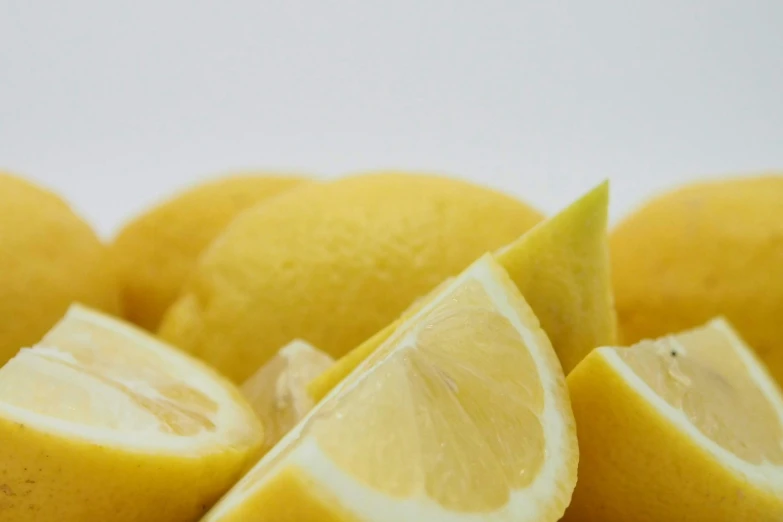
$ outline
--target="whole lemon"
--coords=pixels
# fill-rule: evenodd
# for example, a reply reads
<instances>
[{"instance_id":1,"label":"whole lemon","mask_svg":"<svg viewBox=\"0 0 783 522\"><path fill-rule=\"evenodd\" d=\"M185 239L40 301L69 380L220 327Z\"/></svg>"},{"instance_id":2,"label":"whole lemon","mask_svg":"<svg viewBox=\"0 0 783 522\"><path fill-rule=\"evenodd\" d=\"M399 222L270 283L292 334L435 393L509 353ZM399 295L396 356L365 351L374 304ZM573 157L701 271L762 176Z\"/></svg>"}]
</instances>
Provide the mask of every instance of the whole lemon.
<instances>
[{"instance_id":1,"label":"whole lemon","mask_svg":"<svg viewBox=\"0 0 783 522\"><path fill-rule=\"evenodd\" d=\"M299 177L276 175L247 174L229 176L208 181L179 194L131 221L119 232L111 248L120 272L124 310L128 319L149 330L156 329L163 314L175 299L202 251L227 224L241 211L290 189L304 180Z\"/></svg>"},{"instance_id":2,"label":"whole lemon","mask_svg":"<svg viewBox=\"0 0 783 522\"><path fill-rule=\"evenodd\" d=\"M643 338L652 338L699 325L718 315L727 317L765 362L778 381L783 383L783 175L766 175L695 184L656 198L623 222L613 231L611 241L613 280L619 324L623 340L631 344Z\"/></svg>"},{"instance_id":3,"label":"whole lemon","mask_svg":"<svg viewBox=\"0 0 783 522\"><path fill-rule=\"evenodd\" d=\"M396 318L412 302L483 254L510 242L542 219L540 213L506 195L465 182L437 176L389 172L350 176L332 182L312 184L298 188L237 217L205 252L184 291L163 320L160 336L209 362L235 381L243 381L290 340L301 337L337 358Z\"/></svg>"},{"instance_id":4,"label":"whole lemon","mask_svg":"<svg viewBox=\"0 0 783 522\"><path fill-rule=\"evenodd\" d=\"M115 314L120 313L120 307L116 275L112 267L107 250L90 227L59 197L19 177L0 171L0 367L21 348L33 345L61 318L72 303L77 302Z\"/></svg>"}]
</instances>

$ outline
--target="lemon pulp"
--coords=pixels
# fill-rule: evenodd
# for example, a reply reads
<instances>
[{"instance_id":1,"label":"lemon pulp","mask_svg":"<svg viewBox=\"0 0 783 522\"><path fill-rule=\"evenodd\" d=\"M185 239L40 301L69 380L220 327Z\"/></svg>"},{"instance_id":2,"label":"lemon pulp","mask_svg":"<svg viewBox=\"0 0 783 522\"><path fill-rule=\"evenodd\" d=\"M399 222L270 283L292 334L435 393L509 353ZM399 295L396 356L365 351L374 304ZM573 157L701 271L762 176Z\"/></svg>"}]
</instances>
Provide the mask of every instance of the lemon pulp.
<instances>
[{"instance_id":1,"label":"lemon pulp","mask_svg":"<svg viewBox=\"0 0 783 522\"><path fill-rule=\"evenodd\" d=\"M704 327L654 341L642 341L632 349L616 351L622 360L659 396L674 408L683 412L691 423L704 435L735 455L752 464L770 463L783 466L783 428L772 406L747 371L744 363L733 346L733 335L728 337L718 321L712 327Z\"/></svg>"},{"instance_id":2,"label":"lemon pulp","mask_svg":"<svg viewBox=\"0 0 783 522\"><path fill-rule=\"evenodd\" d=\"M241 390L252 406L264 426L265 436L263 451L267 451L272 447L311 410L315 403L306 390L306 385L335 362L333 358L302 340L295 340L285 346L242 385Z\"/></svg>"},{"instance_id":3,"label":"lemon pulp","mask_svg":"<svg viewBox=\"0 0 783 522\"><path fill-rule=\"evenodd\" d=\"M217 412L218 406L214 401L166 371L166 364L152 353L137 350L132 339L110 331L98 329L84 319L74 318L66 327L56 326L43 340L40 347L23 351L0 370L0 399L7 404L43 415L84 425L124 431L143 431L151 430L178 435L192 435L202 431L213 431L216 427L210 418Z\"/></svg>"},{"instance_id":4,"label":"lemon pulp","mask_svg":"<svg viewBox=\"0 0 783 522\"><path fill-rule=\"evenodd\" d=\"M433 309L410 349L397 350L373 379L363 380L330 407L336 414L325 413L312 424L311 431L321 447L337 464L370 487L396 496L409 496L421 491L448 509L464 511L492 511L508 503L509 490L527 486L541 468L544 452L543 430L539 418L543 409L543 392L535 365L520 335L507 318L497 312L483 288L475 281L470 281ZM356 437L355 428L363 425L361 437Z\"/></svg>"}]
</instances>

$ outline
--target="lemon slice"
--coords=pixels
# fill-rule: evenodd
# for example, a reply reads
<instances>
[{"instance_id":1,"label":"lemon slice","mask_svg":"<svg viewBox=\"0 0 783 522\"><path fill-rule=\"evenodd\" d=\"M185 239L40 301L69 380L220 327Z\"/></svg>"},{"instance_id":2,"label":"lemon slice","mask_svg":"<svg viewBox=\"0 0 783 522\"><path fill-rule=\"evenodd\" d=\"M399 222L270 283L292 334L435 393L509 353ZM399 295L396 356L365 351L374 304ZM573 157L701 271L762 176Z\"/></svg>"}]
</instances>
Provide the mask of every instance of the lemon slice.
<instances>
[{"instance_id":1,"label":"lemon slice","mask_svg":"<svg viewBox=\"0 0 783 522\"><path fill-rule=\"evenodd\" d=\"M568 381L578 426L581 455L578 486L565 520L614 522L627 521L732 521L775 522L783 520L783 398L770 376L726 321L718 318L703 327L654 341L644 341L630 349L601 348L592 352L569 376Z\"/></svg>"},{"instance_id":2,"label":"lemon slice","mask_svg":"<svg viewBox=\"0 0 783 522\"><path fill-rule=\"evenodd\" d=\"M548 339L504 270L487 254L426 303L331 393L207 514L203 522L300 521L353 521L392 522L423 520L430 522L477 521L555 522L562 515L576 481L577 441L562 371Z\"/></svg>"},{"instance_id":3,"label":"lemon slice","mask_svg":"<svg viewBox=\"0 0 783 522\"><path fill-rule=\"evenodd\" d=\"M285 346L242 385L242 391L261 420L264 427L264 453L272 447L311 410L315 403L306 390L306 385L334 363L333 358L302 340L295 340Z\"/></svg>"},{"instance_id":4,"label":"lemon slice","mask_svg":"<svg viewBox=\"0 0 783 522\"><path fill-rule=\"evenodd\" d=\"M205 366L120 321L75 305L35 348L23 350L0 370L0 520L70 522L164 520L195 520L240 477L262 442L262 427L237 389Z\"/></svg>"},{"instance_id":5,"label":"lemon slice","mask_svg":"<svg viewBox=\"0 0 783 522\"><path fill-rule=\"evenodd\" d=\"M587 193L556 215L538 224L515 241L495 253L495 258L509 274L532 308L550 339L566 373L594 348L614 343L616 336L616 316L611 292L607 232L609 193L608 182L604 182ZM403 320L414 314L430 298L425 296L412 305L400 318L368 339L341 358L330 368L308 385L308 392L317 401L321 399L391 335ZM429 294L435 296L448 281Z\"/></svg>"}]
</instances>

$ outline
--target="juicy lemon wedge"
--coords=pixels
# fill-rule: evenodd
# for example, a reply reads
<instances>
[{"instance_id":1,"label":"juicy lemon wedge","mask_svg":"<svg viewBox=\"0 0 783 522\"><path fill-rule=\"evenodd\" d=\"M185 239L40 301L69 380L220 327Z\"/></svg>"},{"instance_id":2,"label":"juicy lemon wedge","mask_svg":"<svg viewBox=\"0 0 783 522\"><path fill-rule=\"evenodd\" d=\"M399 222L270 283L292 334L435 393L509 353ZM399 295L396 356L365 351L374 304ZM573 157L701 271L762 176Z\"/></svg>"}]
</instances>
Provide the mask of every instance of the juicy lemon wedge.
<instances>
[{"instance_id":1,"label":"juicy lemon wedge","mask_svg":"<svg viewBox=\"0 0 783 522\"><path fill-rule=\"evenodd\" d=\"M272 447L311 410L315 403L306 390L307 384L333 364L333 358L302 340L294 340L278 351L277 355L266 363L242 385L241 390L263 423L265 435L263 453Z\"/></svg>"},{"instance_id":2,"label":"juicy lemon wedge","mask_svg":"<svg viewBox=\"0 0 783 522\"><path fill-rule=\"evenodd\" d=\"M578 487L564 521L601 521L605 522L680 520L720 522L737 521L771 522L783 520L783 397L770 376L725 320L717 319L702 327L654 341L643 341L629 349L602 348L594 351L569 376L568 381L578 426L581 455Z\"/></svg>"},{"instance_id":3,"label":"juicy lemon wedge","mask_svg":"<svg viewBox=\"0 0 783 522\"><path fill-rule=\"evenodd\" d=\"M530 309L504 270L487 254L426 302L322 401L205 516L204 522L307 521L353 521L391 522L422 520L433 522L482 521L555 522L562 515L575 484L578 449L564 376L554 351Z\"/></svg>"},{"instance_id":4,"label":"juicy lemon wedge","mask_svg":"<svg viewBox=\"0 0 783 522\"><path fill-rule=\"evenodd\" d=\"M3 468L0 489L0 520L70 522L162 520L192 520L204 512L235 482L250 463L263 439L261 425L237 389L206 366L120 321L75 305L35 348L23 350L0 370L0 460Z\"/></svg>"}]
</instances>

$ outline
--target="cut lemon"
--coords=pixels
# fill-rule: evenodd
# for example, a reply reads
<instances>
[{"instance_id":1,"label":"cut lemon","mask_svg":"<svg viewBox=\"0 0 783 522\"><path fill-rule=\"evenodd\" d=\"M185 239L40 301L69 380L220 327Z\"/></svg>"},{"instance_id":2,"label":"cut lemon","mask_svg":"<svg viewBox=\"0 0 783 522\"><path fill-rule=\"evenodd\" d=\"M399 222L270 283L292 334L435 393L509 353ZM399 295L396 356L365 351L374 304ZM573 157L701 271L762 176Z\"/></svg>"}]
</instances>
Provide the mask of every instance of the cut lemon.
<instances>
[{"instance_id":1,"label":"cut lemon","mask_svg":"<svg viewBox=\"0 0 783 522\"><path fill-rule=\"evenodd\" d=\"M318 405L205 517L204 522L414 521L443 522L553 522L559 519L568 503L576 480L577 441L562 371L549 342L534 315L505 272L488 254L480 259L426 303Z\"/></svg>"},{"instance_id":2,"label":"cut lemon","mask_svg":"<svg viewBox=\"0 0 783 522\"><path fill-rule=\"evenodd\" d=\"M507 271L538 317L556 352L566 375L594 348L616 343L616 316L612 293L607 228L609 201L609 184L604 182L580 198L558 214L538 225L496 254L498 261Z\"/></svg>"},{"instance_id":3,"label":"cut lemon","mask_svg":"<svg viewBox=\"0 0 783 522\"><path fill-rule=\"evenodd\" d=\"M241 389L262 422L265 436L263 449L264 453L272 447L311 410L315 403L306 390L306 385L335 362L330 356L301 340L295 340L284 347L243 384Z\"/></svg>"},{"instance_id":4,"label":"cut lemon","mask_svg":"<svg viewBox=\"0 0 783 522\"><path fill-rule=\"evenodd\" d=\"M724 320L715 320L703 327L654 341L644 341L629 349L601 348L593 352L567 377L578 427L581 456L578 487L564 521L639 522L680 521L699 522L778 522L783 520L783 398L770 376L744 343Z\"/></svg>"},{"instance_id":5,"label":"cut lemon","mask_svg":"<svg viewBox=\"0 0 783 522\"><path fill-rule=\"evenodd\" d=\"M615 343L616 334L616 317L611 290L607 233L609 194L609 182L604 182L586 194L555 216L542 222L495 254L497 260L509 274L532 308L550 339L566 373L594 348ZM404 319L413 315L427 298L419 300L397 320L341 358L330 368L308 385L308 391L316 402L321 399L391 335ZM438 293L439 287L429 295Z\"/></svg>"},{"instance_id":6,"label":"cut lemon","mask_svg":"<svg viewBox=\"0 0 783 522\"><path fill-rule=\"evenodd\" d=\"M237 389L206 366L117 320L75 305L35 348L23 350L0 370L0 520L50 522L118 522L196 519L234 483L250 463L262 441L261 425Z\"/></svg>"}]
</instances>

